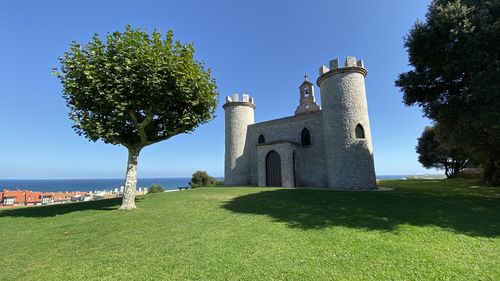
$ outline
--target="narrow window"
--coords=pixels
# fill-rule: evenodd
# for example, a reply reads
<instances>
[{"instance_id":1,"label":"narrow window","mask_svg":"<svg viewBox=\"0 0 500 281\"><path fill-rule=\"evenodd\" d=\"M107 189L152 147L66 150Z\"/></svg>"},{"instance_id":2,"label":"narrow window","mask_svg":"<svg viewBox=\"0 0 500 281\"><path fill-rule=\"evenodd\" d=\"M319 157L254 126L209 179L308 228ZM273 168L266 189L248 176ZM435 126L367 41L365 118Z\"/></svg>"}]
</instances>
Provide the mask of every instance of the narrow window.
<instances>
[{"instance_id":1,"label":"narrow window","mask_svg":"<svg viewBox=\"0 0 500 281\"><path fill-rule=\"evenodd\" d=\"M258 139L258 144L261 144L265 143L265 137L261 134Z\"/></svg>"},{"instance_id":2,"label":"narrow window","mask_svg":"<svg viewBox=\"0 0 500 281\"><path fill-rule=\"evenodd\" d=\"M310 133L308 129L306 128L304 128L301 133L301 144L304 146L310 145L311 141L310 140Z\"/></svg>"},{"instance_id":3,"label":"narrow window","mask_svg":"<svg viewBox=\"0 0 500 281\"><path fill-rule=\"evenodd\" d=\"M360 139L364 139L365 137L364 129L363 128L361 124L358 124L355 129L355 134L356 138Z\"/></svg>"}]
</instances>

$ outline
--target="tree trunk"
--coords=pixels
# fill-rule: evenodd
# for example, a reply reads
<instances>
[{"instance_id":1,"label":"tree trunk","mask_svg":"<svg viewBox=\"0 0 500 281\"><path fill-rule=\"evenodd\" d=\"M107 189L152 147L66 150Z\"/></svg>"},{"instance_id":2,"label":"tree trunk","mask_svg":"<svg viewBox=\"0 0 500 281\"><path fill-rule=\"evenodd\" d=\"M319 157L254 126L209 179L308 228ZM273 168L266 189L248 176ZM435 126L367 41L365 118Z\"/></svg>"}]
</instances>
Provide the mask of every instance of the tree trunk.
<instances>
[{"instance_id":1,"label":"tree trunk","mask_svg":"<svg viewBox=\"0 0 500 281\"><path fill-rule=\"evenodd\" d=\"M128 161L126 175L125 183L122 200L122 205L119 210L131 210L136 208L135 202L135 198L137 179L137 172L138 158L141 148L128 148Z\"/></svg>"},{"instance_id":2,"label":"tree trunk","mask_svg":"<svg viewBox=\"0 0 500 281\"><path fill-rule=\"evenodd\" d=\"M487 162L483 172L483 180L488 183L493 185L494 186L500 186L500 161L496 161L496 160L492 158L487 161Z\"/></svg>"},{"instance_id":3,"label":"tree trunk","mask_svg":"<svg viewBox=\"0 0 500 281\"><path fill-rule=\"evenodd\" d=\"M445 170L445 174L448 179L450 178L450 174L449 167L448 163L445 163L444 166Z\"/></svg>"},{"instance_id":4,"label":"tree trunk","mask_svg":"<svg viewBox=\"0 0 500 281\"><path fill-rule=\"evenodd\" d=\"M461 169L461 161L457 160L453 160L451 161L450 170L451 170L449 175L448 178L455 178L457 176Z\"/></svg>"}]
</instances>

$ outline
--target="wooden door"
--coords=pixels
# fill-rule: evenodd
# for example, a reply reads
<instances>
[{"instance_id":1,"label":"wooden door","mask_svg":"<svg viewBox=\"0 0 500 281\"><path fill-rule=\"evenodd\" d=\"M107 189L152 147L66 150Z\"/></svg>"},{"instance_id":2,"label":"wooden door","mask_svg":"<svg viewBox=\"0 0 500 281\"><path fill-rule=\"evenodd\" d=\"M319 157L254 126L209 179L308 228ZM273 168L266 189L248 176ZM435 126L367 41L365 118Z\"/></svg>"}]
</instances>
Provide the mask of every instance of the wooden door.
<instances>
[{"instance_id":1,"label":"wooden door","mask_svg":"<svg viewBox=\"0 0 500 281\"><path fill-rule=\"evenodd\" d=\"M278 186L278 187L282 186L281 169L281 158L279 154L275 151L272 151L267 154L266 159L266 185L269 186Z\"/></svg>"}]
</instances>

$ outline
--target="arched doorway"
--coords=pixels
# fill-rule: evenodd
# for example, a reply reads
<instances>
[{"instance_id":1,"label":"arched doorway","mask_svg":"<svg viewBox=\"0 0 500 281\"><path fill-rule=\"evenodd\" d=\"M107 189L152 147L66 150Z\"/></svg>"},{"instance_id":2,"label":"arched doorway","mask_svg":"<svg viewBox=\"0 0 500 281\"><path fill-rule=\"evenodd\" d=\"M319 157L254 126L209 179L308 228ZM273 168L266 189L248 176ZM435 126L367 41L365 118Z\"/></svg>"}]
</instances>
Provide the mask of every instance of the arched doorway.
<instances>
[{"instance_id":1,"label":"arched doorway","mask_svg":"<svg viewBox=\"0 0 500 281\"><path fill-rule=\"evenodd\" d=\"M275 151L273 150L268 153L266 157L266 186L282 186L281 167L281 158L279 154Z\"/></svg>"}]
</instances>

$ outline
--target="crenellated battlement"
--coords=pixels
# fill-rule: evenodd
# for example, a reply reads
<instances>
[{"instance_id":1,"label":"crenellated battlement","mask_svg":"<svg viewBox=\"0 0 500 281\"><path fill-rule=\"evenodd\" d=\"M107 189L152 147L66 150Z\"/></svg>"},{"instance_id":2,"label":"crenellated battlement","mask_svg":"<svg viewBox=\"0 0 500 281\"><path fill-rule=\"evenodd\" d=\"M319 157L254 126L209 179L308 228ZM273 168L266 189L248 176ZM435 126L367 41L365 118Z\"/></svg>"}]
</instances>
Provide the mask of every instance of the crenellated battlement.
<instances>
[{"instance_id":1,"label":"crenellated battlement","mask_svg":"<svg viewBox=\"0 0 500 281\"><path fill-rule=\"evenodd\" d=\"M319 77L317 81L318 86L324 78L331 75L338 73L346 72L350 71L359 72L365 76L367 75L367 71L364 66L364 61L361 59L356 61L356 57L349 56L344 60L344 65L345 66L341 67L337 58L333 59L334 60L329 61L329 67L322 65L319 69Z\"/></svg>"},{"instance_id":2,"label":"crenellated battlement","mask_svg":"<svg viewBox=\"0 0 500 281\"><path fill-rule=\"evenodd\" d=\"M227 106L231 105L240 106L249 106L255 109L255 105L254 98L249 96L248 94L241 94L241 101L240 98L240 94L236 93L235 93L230 96L227 96L225 100L225 104L223 106L224 110Z\"/></svg>"},{"instance_id":3,"label":"crenellated battlement","mask_svg":"<svg viewBox=\"0 0 500 281\"><path fill-rule=\"evenodd\" d=\"M250 156L248 153L248 144L247 140L248 126L255 123L254 116L255 110L254 99L247 94L241 94L236 93L226 97L223 107L225 111L225 178L224 183L229 186L238 185L247 185L250 181L250 176L249 172L250 166Z\"/></svg>"},{"instance_id":4,"label":"crenellated battlement","mask_svg":"<svg viewBox=\"0 0 500 281\"><path fill-rule=\"evenodd\" d=\"M223 103L225 128L224 182L225 186L247 186L251 185L292 187L297 186L325 187L334 189L367 190L376 188L376 181L365 85L366 70L363 61L350 56L346 58L334 59L320 68L317 82L320 89L321 106L316 102L315 89L306 73L298 88L297 98L300 97L294 116L262 122L255 124L255 100L247 94L233 94L226 97Z\"/></svg>"}]
</instances>

